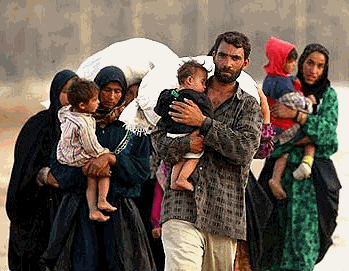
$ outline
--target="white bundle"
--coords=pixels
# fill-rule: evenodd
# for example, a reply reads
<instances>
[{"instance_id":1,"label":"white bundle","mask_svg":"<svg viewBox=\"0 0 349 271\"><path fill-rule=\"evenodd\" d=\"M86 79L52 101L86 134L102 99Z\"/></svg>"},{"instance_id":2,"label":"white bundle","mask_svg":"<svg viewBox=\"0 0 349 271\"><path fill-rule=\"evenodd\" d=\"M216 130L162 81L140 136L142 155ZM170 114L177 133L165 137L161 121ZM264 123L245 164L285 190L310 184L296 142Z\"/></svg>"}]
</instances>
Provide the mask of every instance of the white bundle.
<instances>
[{"instance_id":1,"label":"white bundle","mask_svg":"<svg viewBox=\"0 0 349 271\"><path fill-rule=\"evenodd\" d=\"M179 85L177 78L177 69L185 62L192 59L195 60L204 65L209 72L209 76L213 75L214 71L213 56L198 56L196 57L185 57L176 59L172 61L169 61L163 65L158 65L145 76L141 82L139 89L138 95L125 109L121 114L119 119L125 123L127 129L131 130L137 133L143 133L148 134L152 132L160 118L154 111L160 93L165 89L177 88ZM259 103L260 99L256 87L257 84L250 75L243 71L242 71L237 80L241 89L248 93L256 98Z\"/></svg>"},{"instance_id":2,"label":"white bundle","mask_svg":"<svg viewBox=\"0 0 349 271\"><path fill-rule=\"evenodd\" d=\"M133 38L118 42L117 42L94 54L82 62L76 72L79 77L89 80L93 80L99 71L103 68L109 66L115 66L120 68L124 72L128 86L140 82L149 71L156 66L160 65L162 66L169 62L170 63L179 59L179 58L170 48L163 44L155 41L144 38ZM51 102L47 100L41 104L47 108L48 108Z\"/></svg>"},{"instance_id":3,"label":"white bundle","mask_svg":"<svg viewBox=\"0 0 349 271\"><path fill-rule=\"evenodd\" d=\"M155 41L143 38L133 38L123 41L117 42L94 54L81 63L77 71L78 76L89 80L93 80L99 71L103 68L109 66L115 66L120 68L124 72L128 86L129 86L135 83L139 83L146 74L153 68L158 65L162 65L168 62L179 58L170 48L163 44Z\"/></svg>"}]
</instances>

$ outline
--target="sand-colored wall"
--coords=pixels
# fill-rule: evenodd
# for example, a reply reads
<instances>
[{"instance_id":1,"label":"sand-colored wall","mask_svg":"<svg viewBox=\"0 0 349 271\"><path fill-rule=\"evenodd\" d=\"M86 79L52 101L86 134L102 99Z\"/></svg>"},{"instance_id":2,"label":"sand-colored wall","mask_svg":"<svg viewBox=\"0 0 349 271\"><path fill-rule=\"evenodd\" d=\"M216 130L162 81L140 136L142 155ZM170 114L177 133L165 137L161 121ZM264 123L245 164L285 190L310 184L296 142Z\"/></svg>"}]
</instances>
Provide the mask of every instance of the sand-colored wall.
<instances>
[{"instance_id":1,"label":"sand-colored wall","mask_svg":"<svg viewBox=\"0 0 349 271\"><path fill-rule=\"evenodd\" d=\"M264 77L262 66L265 62L264 45L271 34L296 44L300 52L308 42L318 42L324 44L329 50L332 58L330 74L332 80L348 80L348 54L346 48L349 43L346 33L349 27L349 6L346 0L296 0L292 1L282 0L210 0L116 0L14 0L14 1L0 1L0 83L15 82L27 77L49 78L59 69L67 67L74 69L88 56L112 43L133 37L144 37L164 43L180 56L206 54L218 34L225 31L234 30L244 32L250 37L253 46L249 71L258 80Z\"/></svg>"}]
</instances>

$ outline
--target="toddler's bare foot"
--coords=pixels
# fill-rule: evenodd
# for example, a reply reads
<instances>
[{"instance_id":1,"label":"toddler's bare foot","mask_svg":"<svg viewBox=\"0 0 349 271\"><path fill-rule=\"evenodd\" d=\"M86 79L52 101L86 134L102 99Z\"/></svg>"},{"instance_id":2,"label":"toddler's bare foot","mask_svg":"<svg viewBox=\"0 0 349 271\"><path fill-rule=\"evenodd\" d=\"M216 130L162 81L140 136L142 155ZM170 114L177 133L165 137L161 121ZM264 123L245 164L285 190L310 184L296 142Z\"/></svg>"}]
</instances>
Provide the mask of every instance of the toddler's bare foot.
<instances>
[{"instance_id":1,"label":"toddler's bare foot","mask_svg":"<svg viewBox=\"0 0 349 271\"><path fill-rule=\"evenodd\" d=\"M285 199L287 197L285 191L284 191L280 182L281 181L275 181L277 180L270 179L268 183L271 190L276 199L281 200L281 199Z\"/></svg>"},{"instance_id":2,"label":"toddler's bare foot","mask_svg":"<svg viewBox=\"0 0 349 271\"><path fill-rule=\"evenodd\" d=\"M98 203L98 209L109 212L113 212L117 210L117 208L111 205L108 201L104 200L100 200Z\"/></svg>"},{"instance_id":3,"label":"toddler's bare foot","mask_svg":"<svg viewBox=\"0 0 349 271\"><path fill-rule=\"evenodd\" d=\"M106 216L96 208L96 209L90 212L89 217L91 220L99 222L104 222L106 221L111 217L107 216Z\"/></svg>"},{"instance_id":4,"label":"toddler's bare foot","mask_svg":"<svg viewBox=\"0 0 349 271\"><path fill-rule=\"evenodd\" d=\"M188 190L193 191L194 189L193 185L189 182L186 180L179 180L179 179L176 181L171 183L171 189L176 190Z\"/></svg>"},{"instance_id":5,"label":"toddler's bare foot","mask_svg":"<svg viewBox=\"0 0 349 271\"><path fill-rule=\"evenodd\" d=\"M161 237L161 228L155 228L153 229L152 230L152 234L153 238L157 239Z\"/></svg>"}]
</instances>

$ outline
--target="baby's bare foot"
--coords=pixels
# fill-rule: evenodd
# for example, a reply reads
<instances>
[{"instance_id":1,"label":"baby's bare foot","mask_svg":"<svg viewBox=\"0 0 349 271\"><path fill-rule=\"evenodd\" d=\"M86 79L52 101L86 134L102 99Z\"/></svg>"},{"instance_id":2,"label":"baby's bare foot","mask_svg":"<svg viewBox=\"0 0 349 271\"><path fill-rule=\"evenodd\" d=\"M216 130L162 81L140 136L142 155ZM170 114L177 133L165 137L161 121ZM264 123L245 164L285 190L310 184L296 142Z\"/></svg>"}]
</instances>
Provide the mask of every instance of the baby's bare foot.
<instances>
[{"instance_id":1,"label":"baby's bare foot","mask_svg":"<svg viewBox=\"0 0 349 271\"><path fill-rule=\"evenodd\" d=\"M193 191L194 189L193 185L191 183L186 180L178 180L172 183L171 184L171 189L176 190L188 190Z\"/></svg>"},{"instance_id":2,"label":"baby's bare foot","mask_svg":"<svg viewBox=\"0 0 349 271\"><path fill-rule=\"evenodd\" d=\"M268 183L271 190L276 199L280 199L279 200L287 198L287 196L284 190L283 189L280 181L275 181L277 180L270 179Z\"/></svg>"},{"instance_id":3,"label":"baby's bare foot","mask_svg":"<svg viewBox=\"0 0 349 271\"><path fill-rule=\"evenodd\" d=\"M91 211L89 215L89 218L94 221L100 222L104 222L106 221L111 217L107 216L106 216L101 212L97 209L92 211Z\"/></svg>"},{"instance_id":4,"label":"baby's bare foot","mask_svg":"<svg viewBox=\"0 0 349 271\"><path fill-rule=\"evenodd\" d=\"M108 202L106 200L104 201L99 201L98 204L98 209L109 212L113 212L117 210L117 208L113 206Z\"/></svg>"}]
</instances>

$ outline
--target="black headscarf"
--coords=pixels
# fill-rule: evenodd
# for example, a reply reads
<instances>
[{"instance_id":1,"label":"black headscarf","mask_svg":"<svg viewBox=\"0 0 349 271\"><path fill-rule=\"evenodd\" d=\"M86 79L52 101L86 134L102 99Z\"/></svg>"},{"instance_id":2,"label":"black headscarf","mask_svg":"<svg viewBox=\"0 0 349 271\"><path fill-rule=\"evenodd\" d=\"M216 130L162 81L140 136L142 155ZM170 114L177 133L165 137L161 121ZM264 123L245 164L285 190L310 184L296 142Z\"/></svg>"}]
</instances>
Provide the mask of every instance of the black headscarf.
<instances>
[{"instance_id":1,"label":"black headscarf","mask_svg":"<svg viewBox=\"0 0 349 271\"><path fill-rule=\"evenodd\" d=\"M57 117L57 112L60 108L59 97L62 89L69 79L78 76L73 72L68 70L64 70L56 74L51 84L50 93L50 105L49 109L41 111L32 117L25 123L20 132L16 141L14 155L15 157L9 185L6 206L7 213L10 219L24 219L22 215L26 213L28 215L32 214L26 209L26 200L36 192L38 186L35 182L35 178L38 171L43 167L50 165L50 160L51 150L58 141L59 124ZM21 215L16 215L21 210Z\"/></svg>"},{"instance_id":2,"label":"black headscarf","mask_svg":"<svg viewBox=\"0 0 349 271\"><path fill-rule=\"evenodd\" d=\"M117 106L121 104L124 100L127 86L127 84L125 76L123 72L120 68L113 66L109 66L100 70L100 71L96 76L94 80L97 85L98 85L100 89L103 89L108 83L113 82L117 82L121 84L122 90L122 96L120 100L117 105Z\"/></svg>"},{"instance_id":3,"label":"black headscarf","mask_svg":"<svg viewBox=\"0 0 349 271\"><path fill-rule=\"evenodd\" d=\"M67 82L69 80L74 77L78 77L76 73L70 70L62 70L55 75L52 81L50 89L50 108L51 110L58 111L61 106L59 101L59 97L62 89Z\"/></svg>"},{"instance_id":4,"label":"black headscarf","mask_svg":"<svg viewBox=\"0 0 349 271\"><path fill-rule=\"evenodd\" d=\"M61 106L59 98L61 93L62 89L69 80L74 77L78 78L77 74L74 72L70 70L62 70L55 75L52 81L50 89L50 105L47 113L50 115L50 120L49 125L51 125L53 134L53 138L56 140L58 136L57 131L59 127L58 117L57 113Z\"/></svg>"},{"instance_id":5,"label":"black headscarf","mask_svg":"<svg viewBox=\"0 0 349 271\"><path fill-rule=\"evenodd\" d=\"M302 90L305 96L314 95L317 99L318 102L321 99L323 94L327 88L330 84L330 81L328 79L329 56L328 50L323 46L319 44L314 43L307 45L299 59L298 64L298 70L297 77L300 81L302 85ZM326 59L324 70L322 75L316 83L311 85L307 84L304 80L303 73L303 65L309 55L314 52L318 52L324 55Z\"/></svg>"},{"instance_id":6,"label":"black headscarf","mask_svg":"<svg viewBox=\"0 0 349 271\"><path fill-rule=\"evenodd\" d=\"M101 102L94 116L98 124L102 127L115 120L118 118L124 108L124 103L127 86L126 78L123 72L120 68L113 66L109 66L100 70L100 71L96 76L94 80L97 85L98 85L100 89L103 89L108 83L113 82L117 82L121 84L122 90L122 96L118 102L113 109L104 108Z\"/></svg>"}]
</instances>

